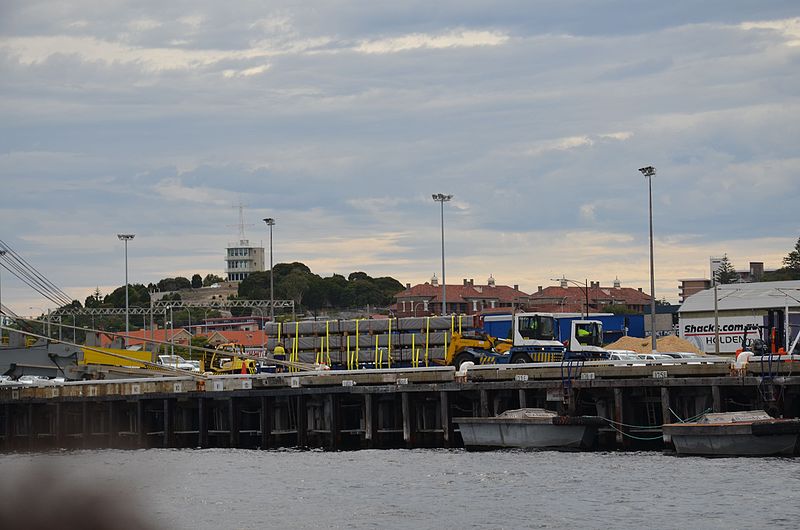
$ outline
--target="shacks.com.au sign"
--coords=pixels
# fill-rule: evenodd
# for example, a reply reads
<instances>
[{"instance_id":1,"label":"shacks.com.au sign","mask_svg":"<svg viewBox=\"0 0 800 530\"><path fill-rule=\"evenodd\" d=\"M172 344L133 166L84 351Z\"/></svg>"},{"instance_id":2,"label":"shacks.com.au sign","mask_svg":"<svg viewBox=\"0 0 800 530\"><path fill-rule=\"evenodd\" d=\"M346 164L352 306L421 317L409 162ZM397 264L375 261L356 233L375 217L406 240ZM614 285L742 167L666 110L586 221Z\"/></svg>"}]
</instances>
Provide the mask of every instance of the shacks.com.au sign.
<instances>
[{"instance_id":1,"label":"shacks.com.au sign","mask_svg":"<svg viewBox=\"0 0 800 530\"><path fill-rule=\"evenodd\" d=\"M747 346L751 340L759 337L759 327L764 325L764 316L742 316L740 317L719 317L719 352L724 353L734 353L742 347L742 342L746 334ZM702 351L711 354L716 352L716 340L717 334L715 328L714 318L681 318L679 336L690 342Z\"/></svg>"}]
</instances>

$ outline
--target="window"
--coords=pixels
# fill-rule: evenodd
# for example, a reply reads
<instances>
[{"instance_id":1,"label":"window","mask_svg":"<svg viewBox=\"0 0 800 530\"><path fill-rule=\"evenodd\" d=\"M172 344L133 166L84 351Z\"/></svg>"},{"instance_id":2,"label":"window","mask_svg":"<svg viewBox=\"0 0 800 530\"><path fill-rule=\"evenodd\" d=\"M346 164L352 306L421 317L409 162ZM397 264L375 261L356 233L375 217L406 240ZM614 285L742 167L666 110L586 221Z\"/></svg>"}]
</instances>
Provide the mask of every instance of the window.
<instances>
[{"instance_id":1,"label":"window","mask_svg":"<svg viewBox=\"0 0 800 530\"><path fill-rule=\"evenodd\" d=\"M524 339L545 340L554 340L554 319L550 317L535 315L520 317L518 321L519 333Z\"/></svg>"},{"instance_id":2,"label":"window","mask_svg":"<svg viewBox=\"0 0 800 530\"><path fill-rule=\"evenodd\" d=\"M581 345L592 346L601 346L600 326L595 322L588 323L584 323L576 324L576 336L578 341Z\"/></svg>"}]
</instances>

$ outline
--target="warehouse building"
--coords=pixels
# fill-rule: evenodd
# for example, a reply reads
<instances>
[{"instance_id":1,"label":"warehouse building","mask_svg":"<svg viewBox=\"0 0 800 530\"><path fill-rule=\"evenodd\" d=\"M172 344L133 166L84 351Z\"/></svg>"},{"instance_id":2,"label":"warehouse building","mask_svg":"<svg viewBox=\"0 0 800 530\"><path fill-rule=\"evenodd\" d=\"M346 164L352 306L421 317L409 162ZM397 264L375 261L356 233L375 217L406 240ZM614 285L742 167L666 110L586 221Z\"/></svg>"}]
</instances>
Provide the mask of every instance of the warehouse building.
<instances>
[{"instance_id":1,"label":"warehouse building","mask_svg":"<svg viewBox=\"0 0 800 530\"><path fill-rule=\"evenodd\" d=\"M710 354L716 353L719 343L719 353L733 354L742 347L743 341L747 347L754 338L768 339L774 337L780 345L791 345L796 341L800 327L800 281L783 281L779 282L739 283L717 286L715 303L715 289L708 289L697 293L686 299L679 309L679 336L697 346L700 350Z\"/></svg>"}]
</instances>

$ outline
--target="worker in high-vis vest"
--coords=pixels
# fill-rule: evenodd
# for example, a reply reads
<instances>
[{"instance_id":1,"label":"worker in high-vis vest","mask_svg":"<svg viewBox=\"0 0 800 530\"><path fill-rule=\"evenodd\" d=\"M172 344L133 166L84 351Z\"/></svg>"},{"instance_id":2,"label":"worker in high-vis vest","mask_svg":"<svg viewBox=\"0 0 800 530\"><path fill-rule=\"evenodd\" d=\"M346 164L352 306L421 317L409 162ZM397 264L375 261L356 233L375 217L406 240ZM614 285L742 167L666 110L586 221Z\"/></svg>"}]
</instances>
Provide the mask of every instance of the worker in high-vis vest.
<instances>
[{"instance_id":1,"label":"worker in high-vis vest","mask_svg":"<svg viewBox=\"0 0 800 530\"><path fill-rule=\"evenodd\" d=\"M286 361L286 353L282 343L278 342L273 351L273 358L278 361ZM284 365L280 364L276 364L275 372L284 372Z\"/></svg>"}]
</instances>

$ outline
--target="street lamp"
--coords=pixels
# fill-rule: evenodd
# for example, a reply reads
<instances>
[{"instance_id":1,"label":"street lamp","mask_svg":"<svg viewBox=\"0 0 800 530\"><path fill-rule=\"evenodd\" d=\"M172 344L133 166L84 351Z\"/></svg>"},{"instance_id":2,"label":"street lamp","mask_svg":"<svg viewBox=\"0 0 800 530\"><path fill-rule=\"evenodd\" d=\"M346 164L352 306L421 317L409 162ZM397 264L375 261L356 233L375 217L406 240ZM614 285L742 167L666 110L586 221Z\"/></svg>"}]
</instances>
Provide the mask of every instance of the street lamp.
<instances>
[{"instance_id":1,"label":"street lamp","mask_svg":"<svg viewBox=\"0 0 800 530\"><path fill-rule=\"evenodd\" d=\"M439 193L437 194L432 194L433 200L441 203L441 223L442 245L442 316L446 315L446 289L445 266L445 256L444 233L444 220L443 211L444 203L450 201L454 195L448 194L443 194Z\"/></svg>"},{"instance_id":2,"label":"street lamp","mask_svg":"<svg viewBox=\"0 0 800 530\"><path fill-rule=\"evenodd\" d=\"M557 278L551 279L551 281L568 282L572 283L582 290L585 296L585 311L587 320L589 316L589 305L588 282L587 278L582 286L578 281L569 279L563 278Z\"/></svg>"},{"instance_id":3,"label":"street lamp","mask_svg":"<svg viewBox=\"0 0 800 530\"><path fill-rule=\"evenodd\" d=\"M638 169L648 181L649 205L649 234L650 256L650 273L651 295L651 341L653 354L657 351L656 336L655 298L654 275L653 228L652 203L652 179L656 174L656 169L652 166L647 166Z\"/></svg>"},{"instance_id":4,"label":"street lamp","mask_svg":"<svg viewBox=\"0 0 800 530\"><path fill-rule=\"evenodd\" d=\"M274 321L274 305L273 260L273 227L275 224L275 218L265 218L263 220L269 228L270 237L269 244L270 266L270 313L271 321L275 322Z\"/></svg>"},{"instance_id":5,"label":"street lamp","mask_svg":"<svg viewBox=\"0 0 800 530\"><path fill-rule=\"evenodd\" d=\"M0 277L0 325L4 325L5 321L3 315L4 314L2 306L2 301L1 280L1 275ZM6 254L6 250L0 250L0 258L3 258ZM0 330L0 337L2 336L2 332Z\"/></svg>"},{"instance_id":6,"label":"street lamp","mask_svg":"<svg viewBox=\"0 0 800 530\"><path fill-rule=\"evenodd\" d=\"M127 251L128 241L133 240L136 234L117 234L117 237L124 242L125 268L125 310L126 336L124 344L125 346L129 338L129 304L128 281L128 270Z\"/></svg>"}]
</instances>

